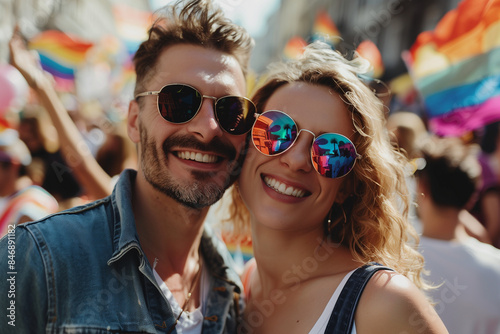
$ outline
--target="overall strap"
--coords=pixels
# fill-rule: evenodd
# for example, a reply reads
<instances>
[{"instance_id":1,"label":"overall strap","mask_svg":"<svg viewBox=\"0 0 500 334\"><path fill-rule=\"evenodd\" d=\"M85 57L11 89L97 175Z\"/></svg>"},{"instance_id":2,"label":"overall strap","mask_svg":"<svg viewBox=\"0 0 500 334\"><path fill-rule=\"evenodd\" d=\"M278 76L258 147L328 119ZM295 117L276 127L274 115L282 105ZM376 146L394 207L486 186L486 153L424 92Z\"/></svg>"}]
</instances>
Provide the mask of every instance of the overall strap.
<instances>
[{"instance_id":1,"label":"overall strap","mask_svg":"<svg viewBox=\"0 0 500 334\"><path fill-rule=\"evenodd\" d=\"M355 271L348 280L342 290L333 310L324 334L336 333L334 334L350 334L352 330L354 321L354 316L356 308L362 293L367 283L373 275L379 270L393 270L389 268L379 265L367 264L355 270Z\"/></svg>"}]
</instances>

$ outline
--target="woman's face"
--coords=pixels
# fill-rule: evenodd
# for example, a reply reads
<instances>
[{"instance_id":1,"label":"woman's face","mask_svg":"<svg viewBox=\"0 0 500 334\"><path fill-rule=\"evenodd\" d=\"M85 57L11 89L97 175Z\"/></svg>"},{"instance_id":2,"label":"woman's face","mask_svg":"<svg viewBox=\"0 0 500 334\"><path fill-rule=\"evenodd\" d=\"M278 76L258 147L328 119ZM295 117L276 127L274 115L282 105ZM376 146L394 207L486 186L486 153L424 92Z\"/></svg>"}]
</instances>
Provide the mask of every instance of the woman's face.
<instances>
[{"instance_id":1,"label":"woman's face","mask_svg":"<svg viewBox=\"0 0 500 334\"><path fill-rule=\"evenodd\" d=\"M281 155L271 157L263 155L251 144L239 179L241 195L252 216L253 221L273 229L286 230L294 230L303 232L314 229L322 232L322 223L329 211L343 182L343 178L331 179L320 175L314 168L311 161L311 147L314 137L310 132L302 131L293 146ZM292 117L299 129L311 130L316 136L331 132L342 134L352 140L354 130L351 114L337 93L333 92L328 87L299 82L295 82L281 87L272 95L266 104L264 110L280 110Z\"/></svg>"}]
</instances>

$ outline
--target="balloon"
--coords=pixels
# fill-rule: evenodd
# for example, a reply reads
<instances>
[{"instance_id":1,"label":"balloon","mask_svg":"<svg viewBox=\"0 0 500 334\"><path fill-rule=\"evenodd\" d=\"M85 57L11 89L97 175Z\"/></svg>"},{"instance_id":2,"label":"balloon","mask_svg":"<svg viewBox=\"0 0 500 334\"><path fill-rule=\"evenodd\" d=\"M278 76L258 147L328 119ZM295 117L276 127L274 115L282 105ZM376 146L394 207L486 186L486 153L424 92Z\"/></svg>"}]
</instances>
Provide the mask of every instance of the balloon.
<instances>
[{"instance_id":1,"label":"balloon","mask_svg":"<svg viewBox=\"0 0 500 334\"><path fill-rule=\"evenodd\" d=\"M27 100L29 91L29 86L20 72L12 66L8 64L0 64L0 116L2 116L9 111L18 112L25 104Z\"/></svg>"}]
</instances>

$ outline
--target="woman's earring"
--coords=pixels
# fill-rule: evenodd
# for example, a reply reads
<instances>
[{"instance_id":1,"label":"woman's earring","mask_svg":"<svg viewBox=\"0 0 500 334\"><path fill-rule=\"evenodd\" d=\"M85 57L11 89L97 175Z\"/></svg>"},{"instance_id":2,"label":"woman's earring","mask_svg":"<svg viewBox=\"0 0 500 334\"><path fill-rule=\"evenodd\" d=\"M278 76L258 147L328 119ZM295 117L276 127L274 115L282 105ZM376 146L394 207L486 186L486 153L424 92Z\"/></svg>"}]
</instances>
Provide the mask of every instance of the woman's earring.
<instances>
[{"instance_id":1,"label":"woman's earring","mask_svg":"<svg viewBox=\"0 0 500 334\"><path fill-rule=\"evenodd\" d=\"M331 208L329 212L327 223L328 232L331 232L332 227L332 223L331 219L333 208Z\"/></svg>"}]
</instances>

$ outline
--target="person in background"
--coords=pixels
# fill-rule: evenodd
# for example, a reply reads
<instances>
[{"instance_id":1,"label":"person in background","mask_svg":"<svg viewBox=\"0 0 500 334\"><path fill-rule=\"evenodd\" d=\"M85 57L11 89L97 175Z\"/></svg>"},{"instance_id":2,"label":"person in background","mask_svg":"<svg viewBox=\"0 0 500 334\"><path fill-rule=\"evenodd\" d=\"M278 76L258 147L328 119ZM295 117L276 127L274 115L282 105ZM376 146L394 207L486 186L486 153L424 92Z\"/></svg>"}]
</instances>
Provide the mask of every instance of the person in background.
<instances>
[{"instance_id":1,"label":"person in background","mask_svg":"<svg viewBox=\"0 0 500 334\"><path fill-rule=\"evenodd\" d=\"M137 145L139 169L122 171L111 195L100 200L55 214L45 219L21 225L15 231L16 260L16 299L0 298L0 308L5 310L15 302L15 320L0 321L0 333L11 331L31 333L54 332L235 333L240 313L241 281L232 268L231 257L224 245L204 223L209 206L218 201L239 174L246 147L245 138L255 119L255 105L245 97L248 66L253 40L247 32L226 18L222 10L207 0L179 1L157 13L159 17L150 29L148 39L141 44L134 57L136 77L135 98L129 104L127 127L129 138ZM9 239L3 238L0 242L0 258L7 259ZM3 279L0 283L0 295L8 296L9 282ZM0 272L9 272L6 261L0 261ZM13 328L8 321L16 321Z\"/></svg>"},{"instance_id":2,"label":"person in background","mask_svg":"<svg viewBox=\"0 0 500 334\"><path fill-rule=\"evenodd\" d=\"M391 146L385 124L382 104L376 96L358 77L367 70L367 63L360 58L349 61L323 43L317 42L306 47L302 56L296 60L272 67L266 83L252 96L259 114L251 132L251 145L239 179L234 187L233 220L237 226L251 228L255 261L250 261L242 277L247 301L240 333L356 333L360 334L393 333L448 333L420 288L426 285L419 279L423 264L423 257L407 243L411 237L419 239L407 218L409 196L404 173L406 158Z\"/></svg>"},{"instance_id":3,"label":"person in background","mask_svg":"<svg viewBox=\"0 0 500 334\"><path fill-rule=\"evenodd\" d=\"M435 308L450 333L459 334L483 334L500 333L500 250L469 236L460 222L460 212L470 206L473 195L478 188L481 172L481 168L471 147L464 145L459 138L442 138L432 137L422 144L421 152L425 161L425 167L417 172L418 182L418 211L423 227L423 234L419 248L425 259L425 269L429 272L428 280L438 288L428 291L435 302Z\"/></svg>"},{"instance_id":4,"label":"person in background","mask_svg":"<svg viewBox=\"0 0 500 334\"><path fill-rule=\"evenodd\" d=\"M35 114L21 119L20 130L34 156L41 158L45 163L47 189L57 196L61 197L60 201L68 201L66 208L72 207L73 199L83 195L90 200L96 200L109 195L112 190L111 178L100 166L92 154L82 135L57 94L55 90L53 81L37 62L32 53L27 50L21 37L16 29L9 43L10 59L11 64L16 67L36 94L40 103L47 112L56 130L60 150L54 152L48 151L41 140L42 130L39 115Z\"/></svg>"},{"instance_id":5,"label":"person in background","mask_svg":"<svg viewBox=\"0 0 500 334\"><path fill-rule=\"evenodd\" d=\"M76 204L82 204L80 197L82 194L82 188L76 178L71 168L63 156L56 134L49 130L56 130L51 125L50 120L46 118L43 109L30 105L20 114L20 118L18 126L19 136L22 141L26 143L32 157L32 164L28 167L28 171L34 182L42 187L57 199L60 209L70 208Z\"/></svg>"},{"instance_id":6,"label":"person in background","mask_svg":"<svg viewBox=\"0 0 500 334\"><path fill-rule=\"evenodd\" d=\"M484 225L494 246L500 249L500 122L496 122L486 125L480 140L480 144L481 150L478 159L482 167L481 184L477 201L473 209L473 213Z\"/></svg>"},{"instance_id":7,"label":"person in background","mask_svg":"<svg viewBox=\"0 0 500 334\"><path fill-rule=\"evenodd\" d=\"M26 173L26 168L31 162L30 152L24 143L19 138L17 131L13 129L5 129L0 132L0 238L13 230L16 225L42 218L58 210L58 204L54 197L49 194L45 189L35 185Z\"/></svg>"},{"instance_id":8,"label":"person in background","mask_svg":"<svg viewBox=\"0 0 500 334\"><path fill-rule=\"evenodd\" d=\"M413 174L423 167L423 161L420 150L421 143L426 141L429 135L425 125L421 117L412 112L401 111L393 113L388 117L386 126L392 136L391 139L394 146L401 150L405 154L409 161L407 165L407 182L410 189L411 200L409 214L410 220L420 235L422 228L421 223L416 210L418 192L416 188L416 180ZM487 231L478 219L473 216L468 210L464 209L460 213L459 218L460 222L464 227L468 234L483 242L492 243Z\"/></svg>"}]
</instances>

